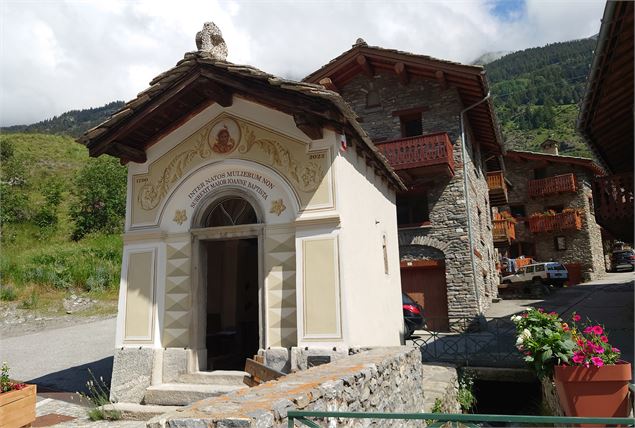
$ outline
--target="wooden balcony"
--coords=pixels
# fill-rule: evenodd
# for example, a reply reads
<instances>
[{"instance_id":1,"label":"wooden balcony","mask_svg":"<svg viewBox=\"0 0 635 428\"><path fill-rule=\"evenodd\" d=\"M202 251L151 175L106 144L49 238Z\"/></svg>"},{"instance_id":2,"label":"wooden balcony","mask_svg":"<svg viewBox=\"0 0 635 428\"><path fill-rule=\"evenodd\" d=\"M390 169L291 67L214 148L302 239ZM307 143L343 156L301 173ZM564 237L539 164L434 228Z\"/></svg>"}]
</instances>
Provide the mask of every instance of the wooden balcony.
<instances>
[{"instance_id":1,"label":"wooden balcony","mask_svg":"<svg viewBox=\"0 0 635 428\"><path fill-rule=\"evenodd\" d=\"M500 171L487 172L487 181L489 192L490 206L502 206L507 204L508 202L507 186L504 179L503 173L504 172Z\"/></svg>"},{"instance_id":2,"label":"wooden balcony","mask_svg":"<svg viewBox=\"0 0 635 428\"><path fill-rule=\"evenodd\" d=\"M571 173L541 179L529 180L528 187L528 195L531 197L540 197L570 192L575 193L577 190L575 175Z\"/></svg>"},{"instance_id":3,"label":"wooden balcony","mask_svg":"<svg viewBox=\"0 0 635 428\"><path fill-rule=\"evenodd\" d=\"M494 244L497 247L510 245L511 241L515 240L515 221L509 218L505 218L497 213L492 221L493 225L493 231L492 229Z\"/></svg>"},{"instance_id":4,"label":"wooden balcony","mask_svg":"<svg viewBox=\"0 0 635 428\"><path fill-rule=\"evenodd\" d=\"M593 185L594 206L596 221L616 238L624 241L631 242L633 238L634 205L633 172L596 178Z\"/></svg>"},{"instance_id":5,"label":"wooden balcony","mask_svg":"<svg viewBox=\"0 0 635 428\"><path fill-rule=\"evenodd\" d=\"M447 132L438 133L406 138L384 142L376 143L376 147L386 158L395 171L406 180L445 174L449 177L454 176L454 167L453 148Z\"/></svg>"},{"instance_id":6,"label":"wooden balcony","mask_svg":"<svg viewBox=\"0 0 635 428\"><path fill-rule=\"evenodd\" d=\"M576 211L572 211L555 214L556 215L543 214L530 216L528 221L530 232L535 233L554 232L572 230L581 230L582 226L582 218L580 213Z\"/></svg>"}]
</instances>

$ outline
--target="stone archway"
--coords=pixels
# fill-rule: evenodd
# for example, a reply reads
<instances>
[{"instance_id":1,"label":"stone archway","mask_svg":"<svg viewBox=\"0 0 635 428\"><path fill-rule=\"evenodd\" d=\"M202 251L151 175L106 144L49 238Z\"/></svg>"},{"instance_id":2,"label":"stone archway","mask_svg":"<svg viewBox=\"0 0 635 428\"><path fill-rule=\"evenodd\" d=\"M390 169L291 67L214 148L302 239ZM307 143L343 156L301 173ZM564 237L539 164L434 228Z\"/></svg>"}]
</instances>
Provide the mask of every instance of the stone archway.
<instances>
[{"instance_id":1,"label":"stone archway","mask_svg":"<svg viewBox=\"0 0 635 428\"><path fill-rule=\"evenodd\" d=\"M447 292L445 269L445 253L439 249L428 245L405 245L400 247L402 291L406 293L424 308L424 315L427 321L426 328L435 331L447 331L449 327Z\"/></svg>"}]
</instances>

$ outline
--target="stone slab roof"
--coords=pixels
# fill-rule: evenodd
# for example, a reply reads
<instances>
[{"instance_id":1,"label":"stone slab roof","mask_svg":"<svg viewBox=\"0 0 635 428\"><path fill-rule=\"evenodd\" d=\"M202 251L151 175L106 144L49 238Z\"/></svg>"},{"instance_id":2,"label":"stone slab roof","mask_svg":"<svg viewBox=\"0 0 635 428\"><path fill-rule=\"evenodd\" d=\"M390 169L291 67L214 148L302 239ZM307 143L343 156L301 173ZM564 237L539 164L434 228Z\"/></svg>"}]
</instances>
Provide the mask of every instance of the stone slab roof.
<instances>
[{"instance_id":1,"label":"stone slab roof","mask_svg":"<svg viewBox=\"0 0 635 428\"><path fill-rule=\"evenodd\" d=\"M128 102L108 119L85 133L76 141L88 147L91 156L98 156L105 153L118 157L124 162L137 158L143 161L146 148L163 135L159 135L148 145L141 146L125 140L133 133L135 121L142 115L150 115L162 105L164 97L179 91L197 81L201 88L207 86L205 82L201 83L201 79L209 78L210 92L218 92L219 80L214 80L214 76L221 76L228 82L226 86L235 85L229 89L240 95L241 82L257 85L272 94L287 97L296 102L324 106L328 111L324 113L324 125L350 135L358 142L369 161L379 174L385 177L395 187L400 190L405 190L405 186L384 157L376 148L357 120L357 116L340 95L320 85L283 79L248 65L240 65L214 59L208 52L189 52L175 66L152 79L148 88L138 94L136 98ZM268 103L277 103L275 98Z\"/></svg>"}]
</instances>

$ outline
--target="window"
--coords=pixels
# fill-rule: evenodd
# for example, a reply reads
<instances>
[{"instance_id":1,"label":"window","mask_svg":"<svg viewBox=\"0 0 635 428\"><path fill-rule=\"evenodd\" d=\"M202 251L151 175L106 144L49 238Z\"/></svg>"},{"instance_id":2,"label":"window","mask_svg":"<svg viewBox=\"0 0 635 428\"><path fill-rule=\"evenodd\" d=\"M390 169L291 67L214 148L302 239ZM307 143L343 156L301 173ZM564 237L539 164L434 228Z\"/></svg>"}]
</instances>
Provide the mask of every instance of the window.
<instances>
[{"instance_id":1,"label":"window","mask_svg":"<svg viewBox=\"0 0 635 428\"><path fill-rule=\"evenodd\" d=\"M426 193L419 193L421 194L407 195L397 195L397 218L399 226L420 226L429 222L429 213Z\"/></svg>"},{"instance_id":2,"label":"window","mask_svg":"<svg viewBox=\"0 0 635 428\"><path fill-rule=\"evenodd\" d=\"M525 272L528 273L533 273L534 271L534 266L526 266L525 268Z\"/></svg>"},{"instance_id":3,"label":"window","mask_svg":"<svg viewBox=\"0 0 635 428\"><path fill-rule=\"evenodd\" d=\"M515 218L522 218L526 217L525 205L510 205L510 211L511 215Z\"/></svg>"},{"instance_id":4,"label":"window","mask_svg":"<svg viewBox=\"0 0 635 428\"><path fill-rule=\"evenodd\" d=\"M558 236L554 237L554 246L556 250L561 251L565 250L567 249L566 244L566 237L564 236Z\"/></svg>"},{"instance_id":5,"label":"window","mask_svg":"<svg viewBox=\"0 0 635 428\"><path fill-rule=\"evenodd\" d=\"M545 265L536 265L535 267L535 271L538 272L544 272L545 270Z\"/></svg>"},{"instance_id":6,"label":"window","mask_svg":"<svg viewBox=\"0 0 635 428\"><path fill-rule=\"evenodd\" d=\"M595 214L594 205L593 197L589 196L588 199L589 206L590 210L590 212L593 216Z\"/></svg>"},{"instance_id":7,"label":"window","mask_svg":"<svg viewBox=\"0 0 635 428\"><path fill-rule=\"evenodd\" d=\"M380 106L380 99L379 92L375 89L371 87L371 89L367 92L366 97L366 106L367 108Z\"/></svg>"},{"instance_id":8,"label":"window","mask_svg":"<svg viewBox=\"0 0 635 428\"><path fill-rule=\"evenodd\" d=\"M555 205L553 206L547 206L546 209L548 211L550 210L555 212L556 213L560 213L563 211L564 207L564 205Z\"/></svg>"},{"instance_id":9,"label":"window","mask_svg":"<svg viewBox=\"0 0 635 428\"><path fill-rule=\"evenodd\" d=\"M416 112L418 113L407 114L399 116L400 117L402 137L410 137L422 135L423 133L422 117L421 112Z\"/></svg>"},{"instance_id":10,"label":"window","mask_svg":"<svg viewBox=\"0 0 635 428\"><path fill-rule=\"evenodd\" d=\"M534 179L541 179L546 178L547 174L546 168L535 168L533 171L534 175Z\"/></svg>"},{"instance_id":11,"label":"window","mask_svg":"<svg viewBox=\"0 0 635 428\"><path fill-rule=\"evenodd\" d=\"M387 249L386 234L382 235L382 249L383 253L384 263L385 275L389 274L389 269L388 258Z\"/></svg>"},{"instance_id":12,"label":"window","mask_svg":"<svg viewBox=\"0 0 635 428\"><path fill-rule=\"evenodd\" d=\"M239 197L229 197L219 201L205 214L203 223L205 227L215 227L230 226L244 224L251 224L258 223L257 215L249 202Z\"/></svg>"}]
</instances>

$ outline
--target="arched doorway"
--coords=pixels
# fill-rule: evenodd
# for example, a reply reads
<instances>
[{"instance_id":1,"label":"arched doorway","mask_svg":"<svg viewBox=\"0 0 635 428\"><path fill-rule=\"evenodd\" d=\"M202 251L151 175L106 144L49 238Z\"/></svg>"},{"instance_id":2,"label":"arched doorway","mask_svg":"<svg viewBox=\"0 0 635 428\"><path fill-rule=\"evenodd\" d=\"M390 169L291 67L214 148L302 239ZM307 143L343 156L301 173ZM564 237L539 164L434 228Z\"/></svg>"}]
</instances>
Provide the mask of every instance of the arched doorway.
<instances>
[{"instance_id":1,"label":"arched doorway","mask_svg":"<svg viewBox=\"0 0 635 428\"><path fill-rule=\"evenodd\" d=\"M196 241L195 247L199 255L198 264L201 301L197 304L199 313L198 320L199 344L206 349L206 361L199 361L199 365L205 365L208 370L243 370L246 358L252 358L261 346L262 318L262 291L260 242L263 218L255 201L243 191L236 189L212 196L203 204L194 218L194 224L199 226L192 230Z\"/></svg>"},{"instance_id":2,"label":"arched doorway","mask_svg":"<svg viewBox=\"0 0 635 428\"><path fill-rule=\"evenodd\" d=\"M426 328L433 331L448 331L449 327L447 293L445 270L445 256L441 250L425 245L410 245L400 247L402 291L406 293L424 308L424 315L426 319Z\"/></svg>"}]
</instances>

